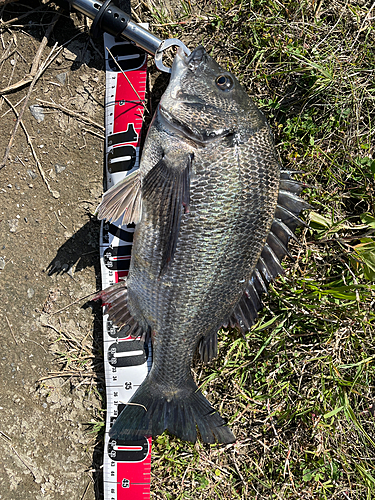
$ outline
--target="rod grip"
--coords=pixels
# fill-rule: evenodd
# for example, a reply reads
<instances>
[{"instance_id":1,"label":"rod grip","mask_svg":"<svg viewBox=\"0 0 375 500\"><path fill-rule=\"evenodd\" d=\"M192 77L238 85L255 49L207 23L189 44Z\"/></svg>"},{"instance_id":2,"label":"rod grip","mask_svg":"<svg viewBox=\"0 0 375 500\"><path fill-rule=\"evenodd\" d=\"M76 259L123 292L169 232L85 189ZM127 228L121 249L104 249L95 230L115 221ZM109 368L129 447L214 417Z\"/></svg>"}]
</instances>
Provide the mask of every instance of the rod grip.
<instances>
[{"instance_id":1,"label":"rod grip","mask_svg":"<svg viewBox=\"0 0 375 500\"><path fill-rule=\"evenodd\" d=\"M126 28L131 20L129 16L112 2L112 0L106 0L101 6L93 21L91 29L91 34L93 38L97 38L102 32L106 32L116 37L120 35Z\"/></svg>"}]
</instances>

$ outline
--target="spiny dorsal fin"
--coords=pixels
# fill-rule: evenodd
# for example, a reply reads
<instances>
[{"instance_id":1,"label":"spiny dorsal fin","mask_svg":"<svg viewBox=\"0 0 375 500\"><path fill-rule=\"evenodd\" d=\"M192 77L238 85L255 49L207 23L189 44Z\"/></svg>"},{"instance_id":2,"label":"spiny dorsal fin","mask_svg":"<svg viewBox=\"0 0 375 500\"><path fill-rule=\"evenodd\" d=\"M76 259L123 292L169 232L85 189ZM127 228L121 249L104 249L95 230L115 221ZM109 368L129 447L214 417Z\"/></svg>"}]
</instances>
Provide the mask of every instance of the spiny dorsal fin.
<instances>
[{"instance_id":1,"label":"spiny dorsal fin","mask_svg":"<svg viewBox=\"0 0 375 500\"><path fill-rule=\"evenodd\" d=\"M245 333L255 322L259 312L263 306L261 300L262 294L267 292L267 289L270 282L283 272L281 264L282 259L287 255L292 258L288 248L288 243L291 238L296 239L294 232L297 227L307 225L298 216L302 210L311 208L312 207L298 196L306 185L292 179L291 175L298 172L288 171L283 170L280 175L280 189L278 198L278 202L273 223L260 257L249 282L244 294L235 308L232 315L229 320L229 324L238 326Z\"/></svg>"}]
</instances>

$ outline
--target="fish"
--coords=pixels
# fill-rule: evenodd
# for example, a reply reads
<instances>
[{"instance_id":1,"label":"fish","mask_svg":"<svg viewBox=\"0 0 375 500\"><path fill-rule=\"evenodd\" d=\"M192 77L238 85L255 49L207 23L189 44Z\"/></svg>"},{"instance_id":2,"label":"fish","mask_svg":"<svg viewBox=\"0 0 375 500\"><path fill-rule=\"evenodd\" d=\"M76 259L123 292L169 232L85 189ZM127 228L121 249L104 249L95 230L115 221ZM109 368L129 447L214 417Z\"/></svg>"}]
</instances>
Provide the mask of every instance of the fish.
<instances>
[{"instance_id":1,"label":"fish","mask_svg":"<svg viewBox=\"0 0 375 500\"><path fill-rule=\"evenodd\" d=\"M304 224L298 214L310 206L299 196L304 185L294 179L293 171L282 170L274 145L273 137L265 117L250 98L234 75L220 66L206 51L203 46L198 46L188 57L179 49L175 55L169 84L162 97L147 133L139 168L106 192L98 209L98 218L108 220L118 220L123 224L136 223L129 274L126 280L98 293L110 321L132 337L151 338L153 349L153 363L150 372L113 424L109 435L114 439L133 440L143 436L158 436L166 430L183 440L194 442L199 438L206 443L233 443L235 437L227 422L211 404L196 385L190 369L196 351L207 364L218 355L217 333L224 326L236 327L245 333L255 323L270 281L283 272L281 261L288 252L288 241L295 236L295 229Z\"/></svg>"}]
</instances>

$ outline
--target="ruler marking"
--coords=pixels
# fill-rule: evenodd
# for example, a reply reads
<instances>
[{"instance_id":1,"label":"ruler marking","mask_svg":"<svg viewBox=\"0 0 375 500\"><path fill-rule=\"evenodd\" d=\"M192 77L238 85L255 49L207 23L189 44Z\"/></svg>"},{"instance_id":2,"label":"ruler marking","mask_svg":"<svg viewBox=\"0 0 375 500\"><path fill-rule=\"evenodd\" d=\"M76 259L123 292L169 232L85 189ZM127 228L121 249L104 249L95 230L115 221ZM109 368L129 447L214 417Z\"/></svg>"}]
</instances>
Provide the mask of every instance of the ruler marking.
<instances>
[{"instance_id":1,"label":"ruler marking","mask_svg":"<svg viewBox=\"0 0 375 500\"><path fill-rule=\"evenodd\" d=\"M149 343L147 357L140 341L121 333L108 322L108 316L103 316L103 329L104 363L106 382L107 404L106 426L104 442L104 467L103 471L104 493L104 500L127 500L131 497L150 499L151 438L144 438L133 444L121 440L115 441L109 437L109 429L130 398L142 383L151 366L151 345ZM105 148L107 188L121 180L139 167L140 149L140 139L144 110L134 98L134 92L129 86L124 77L113 65L107 53L106 64L106 100L105 104L106 138ZM102 224L99 243L101 260L102 282L103 289L116 283L128 275L134 228L123 227L117 222L110 224ZM115 39L105 33L104 45L111 48L142 100L146 95L147 63L145 54L128 42L115 43Z\"/></svg>"}]
</instances>

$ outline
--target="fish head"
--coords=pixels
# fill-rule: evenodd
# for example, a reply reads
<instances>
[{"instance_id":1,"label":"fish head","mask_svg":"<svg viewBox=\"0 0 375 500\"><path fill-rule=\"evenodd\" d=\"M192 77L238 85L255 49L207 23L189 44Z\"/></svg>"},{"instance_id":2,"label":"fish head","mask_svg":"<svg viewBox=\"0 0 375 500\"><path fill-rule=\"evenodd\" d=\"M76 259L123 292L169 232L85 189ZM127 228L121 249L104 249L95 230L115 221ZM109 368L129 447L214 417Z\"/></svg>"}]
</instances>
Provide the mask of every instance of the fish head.
<instances>
[{"instance_id":1,"label":"fish head","mask_svg":"<svg viewBox=\"0 0 375 500\"><path fill-rule=\"evenodd\" d=\"M235 76L221 67L213 58L209 56L202 46L198 46L189 56L184 55L182 49L178 49L172 68L170 83L161 100L159 109L163 117L172 128L176 129L185 136L199 143L204 144L235 134L243 127L257 128L266 121L249 97Z\"/></svg>"}]
</instances>

